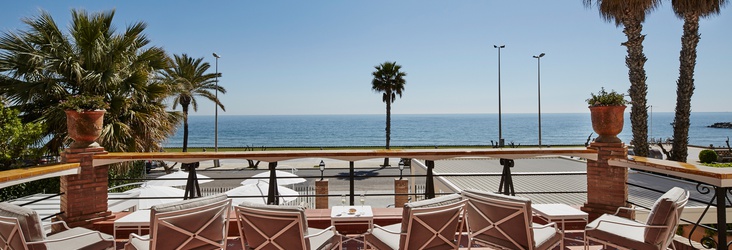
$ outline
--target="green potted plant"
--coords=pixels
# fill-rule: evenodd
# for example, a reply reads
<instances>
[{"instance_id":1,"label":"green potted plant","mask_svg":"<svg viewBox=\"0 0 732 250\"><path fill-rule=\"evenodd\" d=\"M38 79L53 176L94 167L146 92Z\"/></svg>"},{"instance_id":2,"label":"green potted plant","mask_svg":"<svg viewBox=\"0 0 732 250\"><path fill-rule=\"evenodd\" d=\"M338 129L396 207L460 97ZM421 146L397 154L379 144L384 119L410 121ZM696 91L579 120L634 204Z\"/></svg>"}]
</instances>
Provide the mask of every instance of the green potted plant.
<instances>
[{"instance_id":1,"label":"green potted plant","mask_svg":"<svg viewBox=\"0 0 732 250\"><path fill-rule=\"evenodd\" d=\"M616 136L622 131L624 123L624 110L629 102L624 99L624 95L613 90L609 92L602 88L597 94L591 92L591 98L586 100L590 108L593 130L599 135L595 141L595 142L604 143L618 143L622 141Z\"/></svg>"},{"instance_id":2,"label":"green potted plant","mask_svg":"<svg viewBox=\"0 0 732 250\"><path fill-rule=\"evenodd\" d=\"M72 96L59 104L60 108L66 111L68 136L75 141L69 147L76 148L99 147L99 144L95 140L100 136L103 125L103 118L106 111L105 110L108 106L103 97L99 96L78 95Z\"/></svg>"},{"instance_id":3,"label":"green potted plant","mask_svg":"<svg viewBox=\"0 0 732 250\"><path fill-rule=\"evenodd\" d=\"M102 96L76 95L70 97L66 100L62 101L59 105L59 107L65 110L74 110L78 112L100 110L104 110L109 107Z\"/></svg>"}]
</instances>

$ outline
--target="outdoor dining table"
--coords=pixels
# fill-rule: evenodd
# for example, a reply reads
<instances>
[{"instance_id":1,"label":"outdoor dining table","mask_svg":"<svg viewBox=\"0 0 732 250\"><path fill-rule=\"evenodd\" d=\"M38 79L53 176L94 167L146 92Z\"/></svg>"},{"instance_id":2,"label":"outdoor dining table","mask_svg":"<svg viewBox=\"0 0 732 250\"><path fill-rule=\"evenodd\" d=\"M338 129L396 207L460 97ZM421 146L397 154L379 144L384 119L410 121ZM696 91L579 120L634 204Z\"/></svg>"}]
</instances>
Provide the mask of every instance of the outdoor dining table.
<instances>
[{"instance_id":1,"label":"outdoor dining table","mask_svg":"<svg viewBox=\"0 0 732 250\"><path fill-rule=\"evenodd\" d=\"M99 224L114 224L109 227L98 227L102 232L114 235L116 239L128 239L128 233L134 230L139 234L150 226L150 210L139 210L134 212L124 212L115 221L110 221L99 222ZM402 219L402 208L372 208L373 218L374 224L385 225L400 223ZM306 209L305 211L309 227L325 229L331 225L331 209ZM239 237L238 224L235 212L232 209L229 216L229 220L228 237ZM360 230L357 228L340 227L344 230Z\"/></svg>"}]
</instances>

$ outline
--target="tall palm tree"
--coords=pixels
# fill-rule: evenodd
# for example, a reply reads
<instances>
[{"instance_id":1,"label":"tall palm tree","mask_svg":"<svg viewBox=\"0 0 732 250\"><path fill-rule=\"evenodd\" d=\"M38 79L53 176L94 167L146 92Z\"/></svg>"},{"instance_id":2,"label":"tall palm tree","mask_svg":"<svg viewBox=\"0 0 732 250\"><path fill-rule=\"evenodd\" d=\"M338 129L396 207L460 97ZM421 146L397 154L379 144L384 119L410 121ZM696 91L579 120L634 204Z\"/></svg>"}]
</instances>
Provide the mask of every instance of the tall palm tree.
<instances>
[{"instance_id":1,"label":"tall palm tree","mask_svg":"<svg viewBox=\"0 0 732 250\"><path fill-rule=\"evenodd\" d=\"M386 149L390 149L391 129L391 104L395 102L397 95L401 98L406 82L404 78L407 74L400 71L401 65L396 64L396 62L388 62L388 61L375 67L376 71L372 72L373 77L372 84L372 91L379 93L382 93L382 100L386 105ZM383 166L389 166L389 158L385 158Z\"/></svg>"},{"instance_id":2,"label":"tall palm tree","mask_svg":"<svg viewBox=\"0 0 732 250\"><path fill-rule=\"evenodd\" d=\"M173 67L166 69L163 75L165 79L175 90L173 109L176 109L179 104L182 108L184 129L183 142L183 152L187 152L188 136L188 120L189 106L192 106L193 110L197 112L198 104L195 96L200 96L212 101L225 111L224 106L212 91L217 91L225 94L226 90L221 86L217 86L215 81L217 75L214 73L206 73L210 67L209 62L203 62L203 58L194 59L185 54L179 55L174 55Z\"/></svg>"},{"instance_id":3,"label":"tall palm tree","mask_svg":"<svg viewBox=\"0 0 732 250\"><path fill-rule=\"evenodd\" d=\"M649 151L648 144L648 118L646 73L645 72L644 65L647 60L643 52L643 41L646 36L641 34L643 23L647 14L653 10L660 4L660 0L583 0L586 7L590 7L594 4L598 7L600 15L608 22L614 22L616 26L624 26L623 33L627 36L627 41L620 44L627 47L626 65L629 70L629 80L631 84L629 91L628 91L631 98L631 124L633 134L632 143L634 146L634 154L641 156L647 156Z\"/></svg>"},{"instance_id":4,"label":"tall palm tree","mask_svg":"<svg viewBox=\"0 0 732 250\"><path fill-rule=\"evenodd\" d=\"M0 37L0 71L4 75L0 80L0 95L5 95L10 103L22 111L22 118L27 122L34 121L46 124L45 134L49 139L45 146L53 153L71 141L67 135L65 114L58 104L74 95L90 95L103 96L110 106L105 115L105 124L98 142L109 151L154 151L160 149L161 142L174 133L179 116L165 110L164 100L170 94L165 86L153 80L157 72L167 67L167 58L162 48L149 46L150 41L143 32L147 26L141 22L129 24L121 33L112 25L115 11L109 11L90 14L82 10L71 10L72 17L68 33L62 31L48 12L42 11L39 16L22 19L29 29L3 33Z\"/></svg>"},{"instance_id":5,"label":"tall palm tree","mask_svg":"<svg viewBox=\"0 0 732 250\"><path fill-rule=\"evenodd\" d=\"M684 20L683 31L681 42L679 77L677 81L677 100L673 125L674 131L674 137L672 148L670 154L671 160L685 162L688 155L688 134L690 123L691 99L694 89L694 75L697 53L696 49L700 39L699 28L699 18L719 14L721 9L727 2L726 0L696 0L692 1L684 0L671 0L672 7L676 15Z\"/></svg>"}]
</instances>

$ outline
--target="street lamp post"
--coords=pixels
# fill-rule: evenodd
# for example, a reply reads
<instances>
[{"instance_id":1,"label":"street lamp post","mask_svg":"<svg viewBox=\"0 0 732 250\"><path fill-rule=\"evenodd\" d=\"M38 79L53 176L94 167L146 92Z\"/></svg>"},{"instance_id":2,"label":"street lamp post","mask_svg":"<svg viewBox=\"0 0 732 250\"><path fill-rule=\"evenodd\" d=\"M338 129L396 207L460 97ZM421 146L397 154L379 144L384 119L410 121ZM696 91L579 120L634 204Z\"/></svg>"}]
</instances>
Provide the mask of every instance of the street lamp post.
<instances>
[{"instance_id":1,"label":"street lamp post","mask_svg":"<svg viewBox=\"0 0 732 250\"><path fill-rule=\"evenodd\" d=\"M319 164L319 169L321 173L321 176L320 180L323 181L323 176L325 168L325 164L323 160L321 160L321 162Z\"/></svg>"},{"instance_id":2,"label":"street lamp post","mask_svg":"<svg viewBox=\"0 0 732 250\"><path fill-rule=\"evenodd\" d=\"M218 152L218 106L215 102L215 152ZM218 59L221 57L215 53L213 53L213 55L216 59L215 60L215 80L216 84L215 97L217 101L218 99ZM214 160L214 167L219 167L220 163L218 159Z\"/></svg>"},{"instance_id":3,"label":"street lamp post","mask_svg":"<svg viewBox=\"0 0 732 250\"><path fill-rule=\"evenodd\" d=\"M541 91L540 78L541 80L540 73L540 61L541 57L545 56L545 52L540 54L532 57L537 59L537 70L538 74L537 78L538 84L538 144L540 149L542 146L541 117L541 94L540 96Z\"/></svg>"},{"instance_id":4,"label":"street lamp post","mask_svg":"<svg viewBox=\"0 0 732 250\"><path fill-rule=\"evenodd\" d=\"M404 160L403 159L399 161L398 165L400 172L400 176L399 180L402 180L403 178L402 174L405 166Z\"/></svg>"},{"instance_id":5,"label":"street lamp post","mask_svg":"<svg viewBox=\"0 0 732 250\"><path fill-rule=\"evenodd\" d=\"M502 48L505 48L505 45L493 45L495 46L493 47L498 49L498 110L499 120L498 118L499 124L499 142L498 140L499 147L503 147L504 145L504 140L502 137L502 131L501 110L501 61L500 52Z\"/></svg>"},{"instance_id":6,"label":"street lamp post","mask_svg":"<svg viewBox=\"0 0 732 250\"><path fill-rule=\"evenodd\" d=\"M649 136L652 140L653 138L653 106L651 105L649 105L650 111L650 129Z\"/></svg>"}]
</instances>

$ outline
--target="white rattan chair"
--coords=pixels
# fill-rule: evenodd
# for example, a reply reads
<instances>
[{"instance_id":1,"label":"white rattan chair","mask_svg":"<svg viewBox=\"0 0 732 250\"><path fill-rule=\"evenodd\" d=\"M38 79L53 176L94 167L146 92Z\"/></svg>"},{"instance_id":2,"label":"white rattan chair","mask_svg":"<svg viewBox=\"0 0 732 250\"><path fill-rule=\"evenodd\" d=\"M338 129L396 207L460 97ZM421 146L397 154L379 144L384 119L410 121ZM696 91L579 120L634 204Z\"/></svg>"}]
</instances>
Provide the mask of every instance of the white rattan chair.
<instances>
[{"instance_id":1,"label":"white rattan chair","mask_svg":"<svg viewBox=\"0 0 732 250\"><path fill-rule=\"evenodd\" d=\"M143 236L131 233L129 242L125 245L125 249L151 249L155 250L172 249L226 249L226 239L228 232L228 218L232 200L227 199L225 194L212 196L204 197L159 205L151 207L151 221L150 234Z\"/></svg>"},{"instance_id":2,"label":"white rattan chair","mask_svg":"<svg viewBox=\"0 0 732 250\"><path fill-rule=\"evenodd\" d=\"M463 224L462 217L464 213L465 201L462 200L459 194L453 194L432 199L409 203L405 204L403 210L402 223L394 224L387 226L383 226L375 225L371 232L365 236L366 242L370 247L381 250L390 249L401 249L405 250L422 249L458 249L461 235L461 231Z\"/></svg>"},{"instance_id":3,"label":"white rattan chair","mask_svg":"<svg viewBox=\"0 0 732 250\"><path fill-rule=\"evenodd\" d=\"M674 187L668 191L655 202L645 223L617 216L618 212L622 210L639 210L637 209L620 207L614 215L606 214L589 223L586 228L586 234L588 242L594 241L620 249L666 249L670 246L673 247L672 240L679 222L681 213L689 198L689 192L678 187Z\"/></svg>"},{"instance_id":4,"label":"white rattan chair","mask_svg":"<svg viewBox=\"0 0 732 250\"><path fill-rule=\"evenodd\" d=\"M288 206L266 205L245 202L235 207L238 220L239 230L242 244L245 249L285 249L290 250L331 249L338 248L341 243L340 237L333 226L324 229L308 228L303 206Z\"/></svg>"},{"instance_id":5,"label":"white rattan chair","mask_svg":"<svg viewBox=\"0 0 732 250\"><path fill-rule=\"evenodd\" d=\"M36 211L8 203L0 203L0 249L6 250L17 250L26 249L34 250L57 249L113 249L114 245L114 241L112 236L96 231L79 227L69 228L64 221L58 221L50 224L61 224L66 230L47 236L46 236L42 228L41 222Z\"/></svg>"},{"instance_id":6,"label":"white rattan chair","mask_svg":"<svg viewBox=\"0 0 732 250\"><path fill-rule=\"evenodd\" d=\"M559 245L563 239L563 232L557 228L555 222L544 225L532 223L532 215L531 200L524 198L486 192L478 190L464 190L461 195L467 200L466 211L466 220L468 231L469 243L468 250L475 243L505 249L524 249L528 250L541 249L551 249Z\"/></svg>"}]
</instances>

